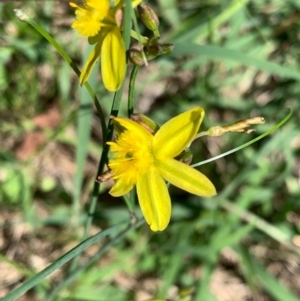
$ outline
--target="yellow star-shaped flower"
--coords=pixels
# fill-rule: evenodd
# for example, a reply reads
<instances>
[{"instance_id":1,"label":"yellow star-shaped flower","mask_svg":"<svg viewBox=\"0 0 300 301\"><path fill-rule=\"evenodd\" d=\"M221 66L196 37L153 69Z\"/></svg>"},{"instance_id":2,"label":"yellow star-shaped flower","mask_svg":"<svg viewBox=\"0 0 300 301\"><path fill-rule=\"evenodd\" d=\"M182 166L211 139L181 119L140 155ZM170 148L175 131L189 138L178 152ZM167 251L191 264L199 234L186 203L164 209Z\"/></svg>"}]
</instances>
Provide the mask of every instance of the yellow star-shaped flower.
<instances>
[{"instance_id":1,"label":"yellow star-shaped flower","mask_svg":"<svg viewBox=\"0 0 300 301\"><path fill-rule=\"evenodd\" d=\"M139 202L143 214L152 231L161 231L165 229L169 223L171 214L171 203L166 181L184 190L196 195L208 197L215 195L216 191L214 186L208 178L197 170L174 159L192 142L198 131L204 116L204 111L201 107L197 107L175 117L167 122L153 135L141 125L134 121L124 118L113 118L113 122L117 132L117 141L108 143L113 156L109 163L112 174L116 182L110 191L110 194L115 197L125 195L136 185Z\"/></svg>"},{"instance_id":2,"label":"yellow star-shaped flower","mask_svg":"<svg viewBox=\"0 0 300 301\"><path fill-rule=\"evenodd\" d=\"M121 34L122 12L124 1L118 0L114 1L114 7L110 8L110 0L86 0L82 7L70 1L70 6L75 8L76 20L72 23L72 27L77 31L80 36L88 37L90 44L95 44L94 48L90 54L84 66L79 79L81 85L86 82L99 58L101 59L101 72L104 85L109 91L117 91L120 87L123 81L125 74L126 60L125 45ZM142 0L135 0L131 2L133 7L139 4Z\"/></svg>"}]
</instances>

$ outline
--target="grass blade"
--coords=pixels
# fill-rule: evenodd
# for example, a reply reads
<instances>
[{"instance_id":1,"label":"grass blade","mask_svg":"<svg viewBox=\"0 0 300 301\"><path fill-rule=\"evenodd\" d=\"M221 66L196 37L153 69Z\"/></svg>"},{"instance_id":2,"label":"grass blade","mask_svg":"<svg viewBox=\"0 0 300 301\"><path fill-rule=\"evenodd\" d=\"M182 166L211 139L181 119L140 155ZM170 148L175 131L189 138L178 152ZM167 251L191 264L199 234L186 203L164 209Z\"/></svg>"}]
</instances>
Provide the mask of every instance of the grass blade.
<instances>
[{"instance_id":1,"label":"grass blade","mask_svg":"<svg viewBox=\"0 0 300 301\"><path fill-rule=\"evenodd\" d=\"M294 79L298 81L300 80L300 71L287 67L268 61L261 59L256 58L246 54L234 49L227 49L223 47L215 45L199 45L191 43L176 43L172 56L177 57L185 55L195 55L203 57L203 56L216 60L233 61L247 66L251 66L263 71L278 75L284 78Z\"/></svg>"}]
</instances>

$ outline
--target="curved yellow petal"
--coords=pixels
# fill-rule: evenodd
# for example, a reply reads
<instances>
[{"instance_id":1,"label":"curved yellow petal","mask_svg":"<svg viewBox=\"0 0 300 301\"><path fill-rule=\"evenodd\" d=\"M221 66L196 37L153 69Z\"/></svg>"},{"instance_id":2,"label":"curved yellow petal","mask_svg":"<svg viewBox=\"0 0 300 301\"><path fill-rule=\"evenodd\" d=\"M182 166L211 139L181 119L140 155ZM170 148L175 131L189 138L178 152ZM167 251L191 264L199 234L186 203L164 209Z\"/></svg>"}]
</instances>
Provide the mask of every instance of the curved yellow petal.
<instances>
[{"instance_id":1,"label":"curved yellow petal","mask_svg":"<svg viewBox=\"0 0 300 301\"><path fill-rule=\"evenodd\" d=\"M166 157L173 158L180 154L186 147L190 144L197 133L204 116L204 110L200 107L196 107L177 116L173 118L164 124L157 132L154 137L153 144L153 152L156 157Z\"/></svg>"},{"instance_id":2,"label":"curved yellow petal","mask_svg":"<svg viewBox=\"0 0 300 301\"><path fill-rule=\"evenodd\" d=\"M114 27L113 29L107 32L102 44L101 53L101 70L102 78L104 85L106 89L113 92L119 89L123 81L125 75L126 65L126 56L124 42L118 27Z\"/></svg>"},{"instance_id":3,"label":"curved yellow petal","mask_svg":"<svg viewBox=\"0 0 300 301\"><path fill-rule=\"evenodd\" d=\"M102 41L99 41L93 49L89 55L89 56L81 72L79 80L81 86L82 85L88 80L88 79L96 63L100 56L101 48Z\"/></svg>"},{"instance_id":4,"label":"curved yellow petal","mask_svg":"<svg viewBox=\"0 0 300 301\"><path fill-rule=\"evenodd\" d=\"M153 136L143 127L136 122L130 119L126 118L119 117L116 117L112 118L114 125L115 131L116 129L117 134L120 134L125 129L132 132L136 134L136 139L142 139L149 143L153 140Z\"/></svg>"},{"instance_id":5,"label":"curved yellow petal","mask_svg":"<svg viewBox=\"0 0 300 301\"><path fill-rule=\"evenodd\" d=\"M204 175L200 172L193 168L185 164L174 159L167 159L162 161L158 159L155 164L161 175L165 180L169 182L173 185L178 187L193 194L205 197L210 197L216 195L216 190L214 186L210 180Z\"/></svg>"},{"instance_id":6,"label":"curved yellow petal","mask_svg":"<svg viewBox=\"0 0 300 301\"><path fill-rule=\"evenodd\" d=\"M122 196L126 194L131 190L133 189L135 183L132 183L128 181L124 180L124 178L119 178L121 179L116 180L116 182L114 186L110 189L109 194L115 197L117 197Z\"/></svg>"},{"instance_id":7,"label":"curved yellow petal","mask_svg":"<svg viewBox=\"0 0 300 301\"><path fill-rule=\"evenodd\" d=\"M169 223L171 214L171 202L166 183L154 167L151 167L148 173L138 179L137 186L137 192L140 206L143 214L147 223L149 224L152 231L162 231L166 228Z\"/></svg>"}]
</instances>

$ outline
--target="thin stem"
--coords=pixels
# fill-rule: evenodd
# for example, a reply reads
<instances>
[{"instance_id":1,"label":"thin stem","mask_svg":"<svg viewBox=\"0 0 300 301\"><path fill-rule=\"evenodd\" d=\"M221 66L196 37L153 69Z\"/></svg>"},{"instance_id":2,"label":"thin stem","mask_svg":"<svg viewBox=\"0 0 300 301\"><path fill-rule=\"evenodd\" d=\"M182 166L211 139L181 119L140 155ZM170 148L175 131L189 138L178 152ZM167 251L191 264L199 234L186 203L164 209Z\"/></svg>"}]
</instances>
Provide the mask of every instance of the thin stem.
<instances>
[{"instance_id":1,"label":"thin stem","mask_svg":"<svg viewBox=\"0 0 300 301\"><path fill-rule=\"evenodd\" d=\"M99 193L100 189L100 183L95 181L90 202L88 213L88 217L85 226L83 237L85 240L89 233L98 200ZM105 123L105 129L107 129L106 134L103 138L103 149L98 167L97 175L96 178L97 178L104 172L104 168L107 163L108 159L109 147L105 142L112 140L113 132L113 125L109 122L107 127ZM111 109L110 116L117 116L119 112L120 102L121 104L121 99L124 88L124 80L120 88L114 95L113 103ZM130 30L126 24L130 22L131 11L131 7L128 5L125 9L125 24L124 28L123 35L124 42L126 46L126 50L129 46L130 38ZM78 263L80 253L74 260L71 266L69 273L75 269Z\"/></svg>"},{"instance_id":2,"label":"thin stem","mask_svg":"<svg viewBox=\"0 0 300 301\"><path fill-rule=\"evenodd\" d=\"M195 137L193 141L194 141L199 138L205 136L209 135L208 134L208 131L205 131L198 133Z\"/></svg>"},{"instance_id":3,"label":"thin stem","mask_svg":"<svg viewBox=\"0 0 300 301\"><path fill-rule=\"evenodd\" d=\"M93 219L97 204L99 195L100 188L100 184L95 180L90 203L87 219L82 240L85 240L88 236ZM102 174L103 174L105 165L107 164L108 159L109 147L105 142L112 140L113 132L113 125L109 123L107 127L106 136L104 139L104 145L99 164L96 178ZM115 93L111 111L111 115L117 116L118 114L122 94L124 86L124 82L119 90ZM73 261L69 270L69 274L75 269L78 264L80 253Z\"/></svg>"},{"instance_id":4,"label":"thin stem","mask_svg":"<svg viewBox=\"0 0 300 301\"><path fill-rule=\"evenodd\" d=\"M95 180L88 212L88 217L85 226L83 237L85 240L90 230L96 208L97 203L100 189L100 184ZM107 163L108 159L109 147L105 142L112 140L113 132L113 125L109 122L107 127L105 123L105 128L107 129L106 134L103 138L103 149L98 167L97 175L96 178L97 178L104 172L104 168ZM111 109L110 116L117 116L118 114L121 101L122 94L124 89L124 80L120 88L114 95L113 103ZM123 31L123 37L126 47L129 47L129 29ZM73 271L76 267L78 263L79 255L74 260L69 271ZM128 13L130 21L130 17L131 9L125 8L125 22L128 18Z\"/></svg>"},{"instance_id":5,"label":"thin stem","mask_svg":"<svg viewBox=\"0 0 300 301\"><path fill-rule=\"evenodd\" d=\"M148 39L143 36L138 34L136 31L132 30L131 31L131 37L132 37L138 41L143 45L147 45L148 43Z\"/></svg>"},{"instance_id":6,"label":"thin stem","mask_svg":"<svg viewBox=\"0 0 300 301\"><path fill-rule=\"evenodd\" d=\"M129 118L132 113L133 115L134 109L134 95L135 83L137 75L139 70L139 66L135 65L134 65L133 69L132 69L129 86L128 101L128 116Z\"/></svg>"}]
</instances>

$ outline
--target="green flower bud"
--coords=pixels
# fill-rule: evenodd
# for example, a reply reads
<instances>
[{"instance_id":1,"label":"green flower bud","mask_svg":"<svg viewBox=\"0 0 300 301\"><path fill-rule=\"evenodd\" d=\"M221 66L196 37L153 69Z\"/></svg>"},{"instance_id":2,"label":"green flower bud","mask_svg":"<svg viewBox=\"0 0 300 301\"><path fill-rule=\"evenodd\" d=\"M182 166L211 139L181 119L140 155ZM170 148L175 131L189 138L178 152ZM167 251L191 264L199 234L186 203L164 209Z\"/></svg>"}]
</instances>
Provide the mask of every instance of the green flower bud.
<instances>
[{"instance_id":1,"label":"green flower bud","mask_svg":"<svg viewBox=\"0 0 300 301\"><path fill-rule=\"evenodd\" d=\"M154 32L157 32L158 30L159 24L159 20L156 14L150 5L146 3L143 2L137 6L137 11L141 20L147 28Z\"/></svg>"}]
</instances>

